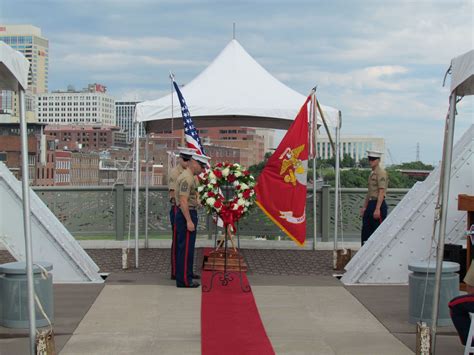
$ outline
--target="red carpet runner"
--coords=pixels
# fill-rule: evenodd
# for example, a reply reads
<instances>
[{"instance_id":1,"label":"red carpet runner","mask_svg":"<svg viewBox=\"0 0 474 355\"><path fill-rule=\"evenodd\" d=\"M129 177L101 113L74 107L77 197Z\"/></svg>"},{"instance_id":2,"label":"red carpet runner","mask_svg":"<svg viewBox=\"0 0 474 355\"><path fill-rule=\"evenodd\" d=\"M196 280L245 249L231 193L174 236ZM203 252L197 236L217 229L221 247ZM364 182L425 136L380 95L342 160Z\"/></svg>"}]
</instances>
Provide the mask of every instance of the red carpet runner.
<instances>
[{"instance_id":1,"label":"red carpet runner","mask_svg":"<svg viewBox=\"0 0 474 355\"><path fill-rule=\"evenodd\" d=\"M233 280L226 286L222 286L219 280L220 274L215 276L212 290L208 292L202 292L201 319L201 342L203 355L244 355L248 354L269 355L275 353L262 323L252 292L245 293L241 290L239 277L238 273L232 273ZM202 284L209 286L213 271L202 271ZM242 272L244 285L249 284L246 275Z\"/></svg>"}]
</instances>

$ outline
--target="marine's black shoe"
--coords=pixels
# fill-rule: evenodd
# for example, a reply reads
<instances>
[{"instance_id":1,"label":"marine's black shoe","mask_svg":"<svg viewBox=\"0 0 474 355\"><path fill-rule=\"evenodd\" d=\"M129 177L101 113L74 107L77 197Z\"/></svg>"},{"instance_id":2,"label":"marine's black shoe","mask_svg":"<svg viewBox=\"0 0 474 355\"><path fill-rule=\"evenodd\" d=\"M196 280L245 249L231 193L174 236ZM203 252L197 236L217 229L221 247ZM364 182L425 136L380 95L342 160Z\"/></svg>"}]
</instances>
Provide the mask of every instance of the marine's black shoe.
<instances>
[{"instance_id":1,"label":"marine's black shoe","mask_svg":"<svg viewBox=\"0 0 474 355\"><path fill-rule=\"evenodd\" d=\"M193 282L193 283L187 286L176 286L179 288L196 288L200 286L200 283L196 282Z\"/></svg>"}]
</instances>

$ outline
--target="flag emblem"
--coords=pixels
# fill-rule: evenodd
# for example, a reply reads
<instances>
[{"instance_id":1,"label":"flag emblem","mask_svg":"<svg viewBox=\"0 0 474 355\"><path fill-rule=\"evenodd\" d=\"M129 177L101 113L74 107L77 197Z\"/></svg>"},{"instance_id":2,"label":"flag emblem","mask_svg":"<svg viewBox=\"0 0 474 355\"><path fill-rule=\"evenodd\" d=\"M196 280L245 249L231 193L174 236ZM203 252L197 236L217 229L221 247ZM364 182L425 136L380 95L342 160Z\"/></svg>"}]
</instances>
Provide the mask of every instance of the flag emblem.
<instances>
[{"instance_id":1,"label":"flag emblem","mask_svg":"<svg viewBox=\"0 0 474 355\"><path fill-rule=\"evenodd\" d=\"M290 183L294 186L296 186L297 181L305 186L306 184L307 161L304 162L298 158L305 147L305 143L293 149L288 146L283 153L279 158L282 162L280 173L280 175L284 175L284 180L286 183Z\"/></svg>"}]
</instances>

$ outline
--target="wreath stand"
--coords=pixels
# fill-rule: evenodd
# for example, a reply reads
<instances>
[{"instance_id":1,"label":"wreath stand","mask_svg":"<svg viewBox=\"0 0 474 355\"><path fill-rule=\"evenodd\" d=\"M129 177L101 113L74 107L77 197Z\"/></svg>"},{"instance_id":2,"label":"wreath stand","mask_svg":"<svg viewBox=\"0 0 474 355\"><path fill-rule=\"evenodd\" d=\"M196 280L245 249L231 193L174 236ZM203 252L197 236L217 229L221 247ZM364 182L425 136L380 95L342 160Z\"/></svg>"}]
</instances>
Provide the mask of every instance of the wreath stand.
<instances>
[{"instance_id":1,"label":"wreath stand","mask_svg":"<svg viewBox=\"0 0 474 355\"><path fill-rule=\"evenodd\" d=\"M242 273L248 269L243 257L240 252L240 238L238 234L234 235L232 231L238 229L233 227L232 221L229 223L225 217L224 226L224 236L218 240L217 233L217 228L214 237L214 249L208 254L210 255L204 257L204 270L212 272L211 280L209 286L203 284L202 287L203 292L209 292L212 290L214 283L214 279L217 277L222 286L226 286L234 280L234 274L238 273L242 292L251 292L250 284L244 284ZM225 187L226 197L228 198L230 187ZM237 248L234 241L234 240L235 235L237 238ZM228 245L229 241L233 247L231 249Z\"/></svg>"}]
</instances>

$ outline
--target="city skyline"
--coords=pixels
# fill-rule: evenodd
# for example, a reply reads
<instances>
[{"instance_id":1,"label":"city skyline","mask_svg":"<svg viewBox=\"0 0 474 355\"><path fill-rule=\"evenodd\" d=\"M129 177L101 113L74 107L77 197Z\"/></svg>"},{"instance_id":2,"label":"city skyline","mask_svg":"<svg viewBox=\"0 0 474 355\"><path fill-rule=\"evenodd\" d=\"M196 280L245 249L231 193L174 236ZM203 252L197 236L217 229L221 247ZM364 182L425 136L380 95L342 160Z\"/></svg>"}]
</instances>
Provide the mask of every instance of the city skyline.
<instances>
[{"instance_id":1,"label":"city skyline","mask_svg":"<svg viewBox=\"0 0 474 355\"><path fill-rule=\"evenodd\" d=\"M156 99L170 92L170 84L167 77L171 69L179 83L184 84L196 77L217 55L232 38L232 22L237 24L236 38L253 57L273 75L287 85L305 95L316 83L321 103L341 109L343 118L342 135L383 136L396 162L415 160L418 142L422 161L437 164L441 157L444 121L448 106L449 77L444 89L441 82L452 58L472 49L472 3L468 1L409 2L403 1L378 3L369 1L348 4L341 1L316 3L312 2L227 2L205 1L198 4L188 1L108 1L95 2L57 1L6 1L0 3L0 22L8 24L30 24L39 27L50 42L49 90L65 89L69 83L79 88L93 82L104 83L115 100L137 100ZM473 99L466 98L460 103L455 136L460 136L473 121Z\"/></svg>"}]
</instances>

